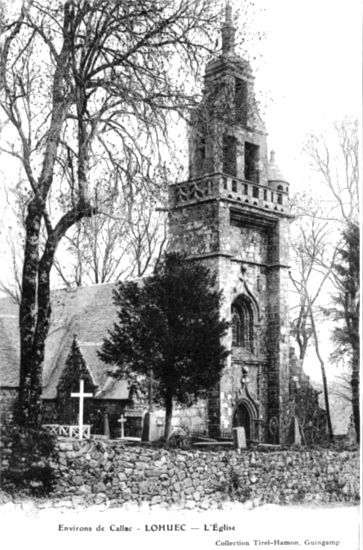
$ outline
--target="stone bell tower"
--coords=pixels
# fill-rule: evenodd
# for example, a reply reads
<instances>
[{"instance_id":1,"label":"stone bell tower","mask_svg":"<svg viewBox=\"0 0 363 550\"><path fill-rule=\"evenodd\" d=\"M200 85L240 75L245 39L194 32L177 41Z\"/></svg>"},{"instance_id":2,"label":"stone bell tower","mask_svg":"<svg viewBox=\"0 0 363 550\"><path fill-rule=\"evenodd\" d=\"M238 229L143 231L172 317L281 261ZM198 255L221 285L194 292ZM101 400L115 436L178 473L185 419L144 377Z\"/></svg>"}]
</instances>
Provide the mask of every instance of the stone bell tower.
<instances>
[{"instance_id":1,"label":"stone bell tower","mask_svg":"<svg viewBox=\"0 0 363 550\"><path fill-rule=\"evenodd\" d=\"M231 7L227 3L222 30L222 48L219 56L212 59L206 66L203 99L192 121L189 142L190 173L187 181L170 186L170 249L184 251L191 258L200 260L217 273L218 284L224 295L224 302L221 316L232 322L228 342L231 353L219 386L209 400L209 427L211 435L220 435L236 426L245 426L247 440L280 443L288 419L284 417L283 403L289 392L289 318L288 295L289 213L289 184L285 181L276 164L274 151L268 159L265 127L258 112L254 94L254 80L250 65L235 53L235 29L232 22Z\"/></svg>"}]
</instances>

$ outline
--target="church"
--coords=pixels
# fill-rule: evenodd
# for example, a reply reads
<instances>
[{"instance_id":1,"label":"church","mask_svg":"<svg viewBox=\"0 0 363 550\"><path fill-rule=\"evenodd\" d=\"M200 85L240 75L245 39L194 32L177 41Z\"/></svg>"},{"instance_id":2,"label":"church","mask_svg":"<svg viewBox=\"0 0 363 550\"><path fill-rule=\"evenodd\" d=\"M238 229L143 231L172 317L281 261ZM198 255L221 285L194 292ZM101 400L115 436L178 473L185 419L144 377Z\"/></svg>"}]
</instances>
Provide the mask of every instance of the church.
<instances>
[{"instance_id":1,"label":"church","mask_svg":"<svg viewBox=\"0 0 363 550\"><path fill-rule=\"evenodd\" d=\"M172 184L169 190L169 249L186 253L188 258L201 261L216 273L219 289L223 290L224 300L221 316L230 321L231 327L227 343L231 351L219 385L207 401L187 411L176 411L173 422L193 430L200 430L214 437L231 434L233 427L244 426L247 441L277 443L287 441L295 420L288 411L293 391L302 384L308 385L308 380L291 351L289 337L289 225L292 219L289 209L289 183L285 180L276 164L274 151L268 154L266 129L259 114L254 94L254 79L250 65L235 53L235 29L232 22L231 9L227 4L222 31L222 46L220 55L207 62L202 102L193 115L189 139L189 181ZM111 434L117 432L117 418L123 413L126 418L126 435L139 434L148 403L134 401L125 382L110 378L96 353L116 318L112 298L112 285L96 285L72 290L56 291L53 295L53 322L47 342L43 381L43 410L45 423L56 422L57 398L60 386L64 388L66 363L75 337L85 365L86 390L93 394L85 410L86 418L98 433L103 430L98 419L107 413L111 423ZM0 300L3 337L0 349L2 369L1 383L3 419L7 418L11 405L17 397L19 349L17 333L17 306L8 299ZM70 422L75 422L76 404L71 399ZM163 411L156 416L161 436L163 429ZM78 388L71 379L66 387L69 394Z\"/></svg>"},{"instance_id":2,"label":"church","mask_svg":"<svg viewBox=\"0 0 363 550\"><path fill-rule=\"evenodd\" d=\"M289 313L289 227L292 217L289 212L289 186L276 165L274 151L268 157L266 129L259 115L254 94L254 81L250 65L235 53L235 30L231 18L231 8L227 4L225 21L222 27L222 51L220 56L206 64L204 96L191 133L189 145L190 181L174 184L170 190L170 245L172 249L186 252L188 256L201 260L216 273L219 286L223 291L225 302L221 315L231 321L232 328L229 339L231 354L219 387L209 404L209 424L229 431L234 424L245 426L247 439L265 441L278 435L279 427L285 423L283 404L289 395L290 376Z\"/></svg>"}]
</instances>

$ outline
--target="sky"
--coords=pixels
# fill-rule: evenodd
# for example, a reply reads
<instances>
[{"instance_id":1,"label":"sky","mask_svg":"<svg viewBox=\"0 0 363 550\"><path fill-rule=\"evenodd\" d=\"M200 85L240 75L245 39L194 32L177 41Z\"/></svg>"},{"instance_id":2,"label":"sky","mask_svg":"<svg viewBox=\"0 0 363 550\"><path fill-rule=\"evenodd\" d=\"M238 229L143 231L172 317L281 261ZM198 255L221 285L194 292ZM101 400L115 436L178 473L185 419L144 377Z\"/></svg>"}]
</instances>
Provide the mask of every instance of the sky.
<instances>
[{"instance_id":1,"label":"sky","mask_svg":"<svg viewBox=\"0 0 363 550\"><path fill-rule=\"evenodd\" d=\"M306 133L315 129L327 129L335 119L351 113L361 115L361 0L255 0L254 19L250 25L252 32L264 32L266 36L254 46L258 59L252 65L255 76L255 89L267 106L263 114L269 136L268 140L269 148L276 150L276 159L283 173L293 186L301 184L301 174L304 170L301 148ZM232 0L232 5L239 6L239 0ZM225 1L220 0L221 10Z\"/></svg>"},{"instance_id":2,"label":"sky","mask_svg":"<svg viewBox=\"0 0 363 550\"><path fill-rule=\"evenodd\" d=\"M262 58L255 72L255 87L270 99L264 118L269 134L269 147L276 150L276 159L282 171L292 186L301 184L301 171L304 167L301 151L301 146L308 131L328 129L333 121L348 114L361 115L361 2L357 0L303 0L257 0L256 5L266 10L259 20L266 32L266 37L260 45Z\"/></svg>"},{"instance_id":3,"label":"sky","mask_svg":"<svg viewBox=\"0 0 363 550\"><path fill-rule=\"evenodd\" d=\"M269 135L268 140L269 149L275 149L276 160L283 174L290 183L291 194L307 185L310 173L302 151L302 146L307 133L313 131L329 131L334 120L350 115L361 117L361 76L362 72L361 43L361 2L356 0L339 1L335 0L307 0L303 2L288 0L259 0L255 4L266 10L260 20L266 31L266 37L261 44L261 60L255 71L255 89L267 98L267 107L264 118ZM314 354L311 350L304 363L304 371L315 380L321 379L320 368ZM321 332L322 354L327 361L331 350L329 330L325 330ZM328 371L334 373L334 367L327 362Z\"/></svg>"},{"instance_id":4,"label":"sky","mask_svg":"<svg viewBox=\"0 0 363 550\"><path fill-rule=\"evenodd\" d=\"M263 116L269 135L268 140L269 148L276 151L276 160L282 172L291 185L291 193L305 185L309 174L301 151L306 132L329 129L333 121L348 114L361 116L361 0L279 0L255 0L255 19L251 24L252 33L264 32L266 36L261 40L256 39L255 52L258 61L251 63L255 76L255 89L266 105ZM11 268L10 259L5 247L0 245L0 262L2 274ZM5 177L10 174L3 165L0 171L0 186L5 184ZM0 209L0 216L4 216L4 201ZM235 0L232 5L238 6L239 1ZM221 1L221 10L225 2Z\"/></svg>"}]
</instances>

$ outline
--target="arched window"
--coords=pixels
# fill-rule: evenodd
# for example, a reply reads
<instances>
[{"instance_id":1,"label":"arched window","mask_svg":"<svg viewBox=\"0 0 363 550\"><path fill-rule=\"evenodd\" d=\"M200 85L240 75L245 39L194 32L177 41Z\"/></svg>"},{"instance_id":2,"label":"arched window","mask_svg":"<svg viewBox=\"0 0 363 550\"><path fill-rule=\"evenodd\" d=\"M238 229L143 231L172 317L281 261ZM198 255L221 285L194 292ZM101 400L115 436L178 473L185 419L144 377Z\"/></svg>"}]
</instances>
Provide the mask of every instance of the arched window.
<instances>
[{"instance_id":1,"label":"arched window","mask_svg":"<svg viewBox=\"0 0 363 550\"><path fill-rule=\"evenodd\" d=\"M232 308L232 346L245 348L253 352L253 312L249 301L243 298L239 298L233 303Z\"/></svg>"},{"instance_id":2,"label":"arched window","mask_svg":"<svg viewBox=\"0 0 363 550\"><path fill-rule=\"evenodd\" d=\"M238 346L242 345L242 328L241 317L239 313L236 309L237 308L232 307L232 345L234 346Z\"/></svg>"}]
</instances>

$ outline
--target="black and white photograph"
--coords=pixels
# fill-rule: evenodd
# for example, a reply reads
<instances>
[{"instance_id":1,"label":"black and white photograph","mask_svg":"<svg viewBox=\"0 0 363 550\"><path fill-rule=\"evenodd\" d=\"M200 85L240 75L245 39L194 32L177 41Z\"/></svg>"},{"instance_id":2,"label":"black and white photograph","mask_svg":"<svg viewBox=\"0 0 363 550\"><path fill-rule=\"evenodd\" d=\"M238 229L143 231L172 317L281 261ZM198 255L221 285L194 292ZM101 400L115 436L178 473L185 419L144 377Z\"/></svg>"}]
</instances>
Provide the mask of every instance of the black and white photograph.
<instances>
[{"instance_id":1,"label":"black and white photograph","mask_svg":"<svg viewBox=\"0 0 363 550\"><path fill-rule=\"evenodd\" d=\"M193 549L288 547L358 550L361 546L360 277L361 256L362 8L359 0L125 0L0 0L0 521L3 540L17 548L53 549L110 546L118 548Z\"/></svg>"}]
</instances>

